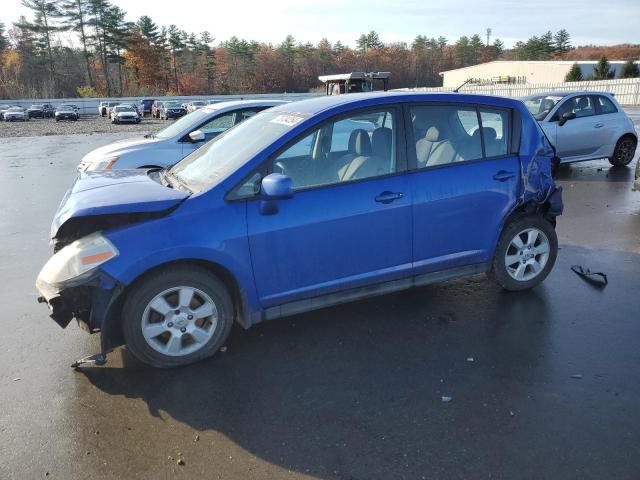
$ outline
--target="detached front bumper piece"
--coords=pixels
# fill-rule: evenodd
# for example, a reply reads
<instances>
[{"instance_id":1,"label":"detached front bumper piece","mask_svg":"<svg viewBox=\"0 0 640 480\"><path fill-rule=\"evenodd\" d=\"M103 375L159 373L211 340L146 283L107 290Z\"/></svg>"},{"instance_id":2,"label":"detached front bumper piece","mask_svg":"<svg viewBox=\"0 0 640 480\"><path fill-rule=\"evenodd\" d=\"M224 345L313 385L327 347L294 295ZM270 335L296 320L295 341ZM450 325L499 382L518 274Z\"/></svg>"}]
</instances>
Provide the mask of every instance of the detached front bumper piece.
<instances>
[{"instance_id":1,"label":"detached front bumper piece","mask_svg":"<svg viewBox=\"0 0 640 480\"><path fill-rule=\"evenodd\" d=\"M123 296L124 286L107 275L99 271L80 283L60 286L51 285L38 278L36 282L36 287L41 295L38 299L38 303L46 303L50 311L50 317L64 329L75 318L81 328L89 333L101 333L102 355L123 342L119 321L119 307Z\"/></svg>"}]
</instances>

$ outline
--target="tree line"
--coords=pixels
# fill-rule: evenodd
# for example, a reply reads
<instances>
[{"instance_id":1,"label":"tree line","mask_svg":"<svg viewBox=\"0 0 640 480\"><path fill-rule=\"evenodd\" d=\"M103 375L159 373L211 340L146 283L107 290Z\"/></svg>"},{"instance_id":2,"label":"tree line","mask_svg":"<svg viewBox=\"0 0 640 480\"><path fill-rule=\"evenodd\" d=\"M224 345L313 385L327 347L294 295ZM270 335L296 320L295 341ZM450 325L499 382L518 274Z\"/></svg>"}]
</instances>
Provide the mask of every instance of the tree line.
<instances>
[{"instance_id":1,"label":"tree line","mask_svg":"<svg viewBox=\"0 0 640 480\"><path fill-rule=\"evenodd\" d=\"M32 12L31 18L22 17L8 27L0 24L0 98L41 97L177 95L205 95L210 94L304 92L321 88L318 75L356 71L392 71L390 87L440 86L442 82L439 72L498 59L539 60L569 57L573 51L568 31L549 32L518 43L511 49L506 49L502 41L492 38L491 28L482 35L463 36L451 43L444 37L433 38L418 34L411 43L397 42L383 43L375 31L360 35L353 49L339 40L333 43L324 38L317 44L299 42L289 35L276 45L233 37L225 40L216 39L211 32L188 32L175 25L159 26L147 15L134 22L126 20L126 11L107 0L21 0Z\"/></svg>"}]
</instances>

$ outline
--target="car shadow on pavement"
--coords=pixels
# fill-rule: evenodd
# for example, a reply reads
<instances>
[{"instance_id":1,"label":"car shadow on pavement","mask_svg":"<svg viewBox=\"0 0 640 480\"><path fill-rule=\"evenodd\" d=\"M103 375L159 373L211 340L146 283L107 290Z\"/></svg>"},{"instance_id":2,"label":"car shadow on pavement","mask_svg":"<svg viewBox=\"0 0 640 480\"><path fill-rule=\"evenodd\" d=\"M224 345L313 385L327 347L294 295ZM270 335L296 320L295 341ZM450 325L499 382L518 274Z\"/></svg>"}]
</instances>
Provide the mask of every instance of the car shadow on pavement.
<instances>
[{"instance_id":1,"label":"car shadow on pavement","mask_svg":"<svg viewBox=\"0 0 640 480\"><path fill-rule=\"evenodd\" d=\"M598 161L582 162L574 164L564 164L560 165L555 179L559 181L599 181L628 183L632 183L634 178L635 164L633 161L627 166L611 166L607 160L596 160Z\"/></svg>"},{"instance_id":2,"label":"car shadow on pavement","mask_svg":"<svg viewBox=\"0 0 640 480\"><path fill-rule=\"evenodd\" d=\"M525 396L532 383L540 380L539 364L544 361L550 317L544 286L534 291L506 293L481 277L426 287L304 314L255 326L248 331L234 330L223 352L200 364L170 370L148 368L122 349L123 367L82 368L82 373L91 384L106 394L144 400L151 416L160 417L162 412L199 432L218 431L256 457L291 470L310 473L323 478L401 478L419 478L426 464L446 466L454 461L463 472L466 454L460 453L453 459L446 451L458 448L456 436L462 430L484 432L480 437L467 441L467 448L496 436L509 424L509 406ZM452 409L442 397L451 397L457 408Z\"/></svg>"}]
</instances>

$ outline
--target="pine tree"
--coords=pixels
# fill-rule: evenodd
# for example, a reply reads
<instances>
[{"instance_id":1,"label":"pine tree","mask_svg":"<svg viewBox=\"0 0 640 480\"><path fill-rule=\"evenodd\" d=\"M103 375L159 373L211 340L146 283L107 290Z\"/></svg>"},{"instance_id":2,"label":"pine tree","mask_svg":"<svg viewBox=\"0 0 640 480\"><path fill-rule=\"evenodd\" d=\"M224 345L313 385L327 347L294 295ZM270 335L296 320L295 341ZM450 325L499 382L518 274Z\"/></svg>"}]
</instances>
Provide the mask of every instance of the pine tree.
<instances>
[{"instance_id":1,"label":"pine tree","mask_svg":"<svg viewBox=\"0 0 640 480\"><path fill-rule=\"evenodd\" d=\"M66 0L61 5L61 13L64 19L63 23L66 27L75 32L79 35L83 51L86 66L87 76L87 81L89 86L94 86L91 69L91 56L88 50L88 34L87 30L88 4L88 0Z\"/></svg>"},{"instance_id":2,"label":"pine tree","mask_svg":"<svg viewBox=\"0 0 640 480\"><path fill-rule=\"evenodd\" d=\"M22 5L30 9L34 12L34 18L33 22L25 21L17 26L34 34L36 42L36 47L46 53L47 60L50 79L57 91L57 83L54 58L52 45L54 33L64 30L64 27L55 24L54 19L61 16L57 1L53 0L21 0Z\"/></svg>"},{"instance_id":3,"label":"pine tree","mask_svg":"<svg viewBox=\"0 0 640 480\"><path fill-rule=\"evenodd\" d=\"M147 40L152 44L156 43L159 37L158 26L153 22L151 18L145 15L140 17L136 24L137 29L143 38Z\"/></svg>"},{"instance_id":4,"label":"pine tree","mask_svg":"<svg viewBox=\"0 0 640 480\"><path fill-rule=\"evenodd\" d=\"M566 29L561 29L555 34L554 39L554 48L555 52L561 55L561 56L569 51L572 47L570 43L570 36Z\"/></svg>"},{"instance_id":5,"label":"pine tree","mask_svg":"<svg viewBox=\"0 0 640 480\"><path fill-rule=\"evenodd\" d=\"M592 80L605 80L614 78L615 74L615 71L610 69L610 65L606 57L607 56L602 56L594 68L592 75Z\"/></svg>"},{"instance_id":6,"label":"pine tree","mask_svg":"<svg viewBox=\"0 0 640 480\"><path fill-rule=\"evenodd\" d=\"M574 82L581 81L583 80L583 76L580 68L578 64L574 63L571 67L570 69L565 76L564 82Z\"/></svg>"},{"instance_id":7,"label":"pine tree","mask_svg":"<svg viewBox=\"0 0 640 480\"><path fill-rule=\"evenodd\" d=\"M637 63L632 59L631 59L624 63L621 69L620 78L635 78L640 77L640 70Z\"/></svg>"}]
</instances>

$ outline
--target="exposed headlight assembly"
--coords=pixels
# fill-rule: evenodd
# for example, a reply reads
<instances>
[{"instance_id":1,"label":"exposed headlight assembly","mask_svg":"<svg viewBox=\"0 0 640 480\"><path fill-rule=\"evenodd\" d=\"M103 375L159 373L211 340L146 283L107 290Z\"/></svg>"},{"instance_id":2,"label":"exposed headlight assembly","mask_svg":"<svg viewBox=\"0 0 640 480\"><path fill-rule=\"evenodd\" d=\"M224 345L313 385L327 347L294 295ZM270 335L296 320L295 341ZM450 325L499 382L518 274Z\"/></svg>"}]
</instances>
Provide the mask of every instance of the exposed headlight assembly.
<instances>
[{"instance_id":1,"label":"exposed headlight assembly","mask_svg":"<svg viewBox=\"0 0 640 480\"><path fill-rule=\"evenodd\" d=\"M89 275L102 264L109 260L118 256L119 252L111 242L99 232L96 232L73 242L54 254L44 266L37 278L51 285L58 285L68 283L73 280L80 280Z\"/></svg>"}]
</instances>

